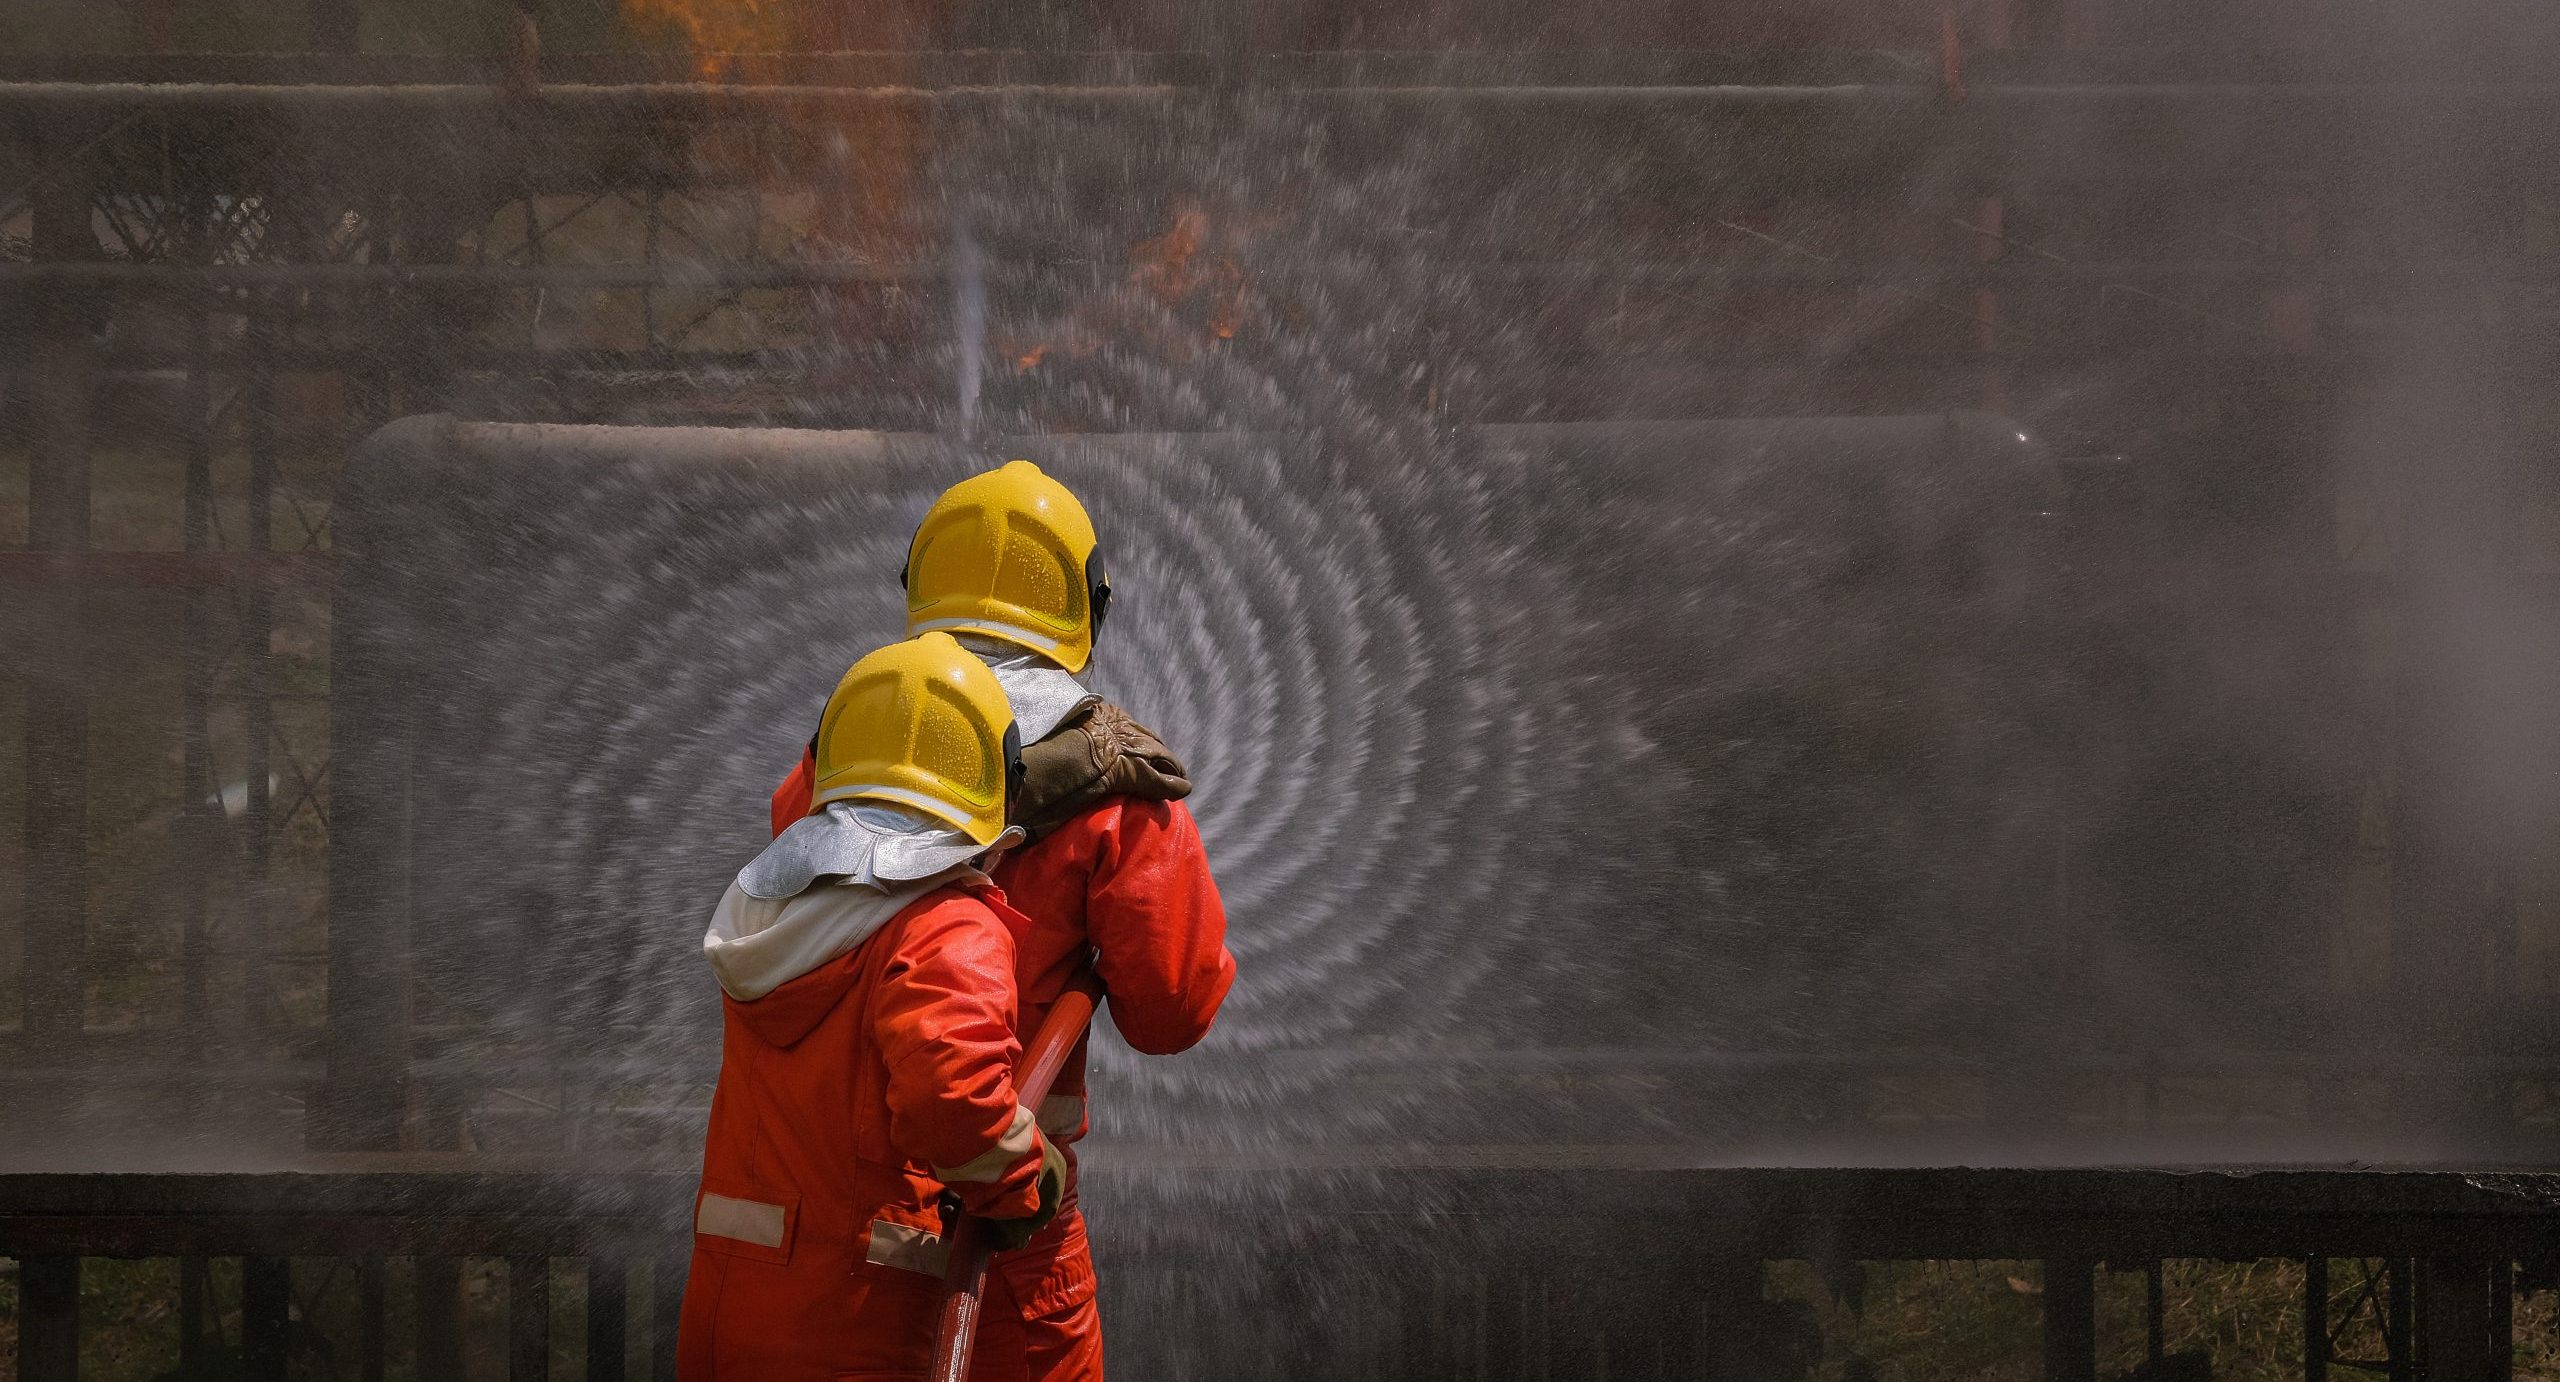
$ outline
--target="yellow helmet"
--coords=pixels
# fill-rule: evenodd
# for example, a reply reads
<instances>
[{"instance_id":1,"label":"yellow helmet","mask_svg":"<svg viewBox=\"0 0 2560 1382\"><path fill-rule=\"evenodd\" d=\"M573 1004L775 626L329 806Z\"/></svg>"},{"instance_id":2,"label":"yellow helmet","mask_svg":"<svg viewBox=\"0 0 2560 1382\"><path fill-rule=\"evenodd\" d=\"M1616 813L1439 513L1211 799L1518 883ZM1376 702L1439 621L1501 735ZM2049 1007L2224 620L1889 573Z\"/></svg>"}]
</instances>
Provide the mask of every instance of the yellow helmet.
<instances>
[{"instance_id":1,"label":"yellow helmet","mask_svg":"<svg viewBox=\"0 0 2560 1382\"><path fill-rule=\"evenodd\" d=\"M930 631L978 633L1039 653L1074 673L1086 667L1110 594L1093 524L1075 495L1028 460L1016 460L953 485L933 503L914 536L904 574L910 637Z\"/></svg>"},{"instance_id":2,"label":"yellow helmet","mask_svg":"<svg viewBox=\"0 0 2560 1382\"><path fill-rule=\"evenodd\" d=\"M813 807L840 800L872 800L909 808L951 825L981 845L993 845L1005 830L1008 795L1019 773L1020 744L1008 700L993 671L946 633L930 633L871 652L851 666L829 699L813 746L814 774Z\"/></svg>"}]
</instances>

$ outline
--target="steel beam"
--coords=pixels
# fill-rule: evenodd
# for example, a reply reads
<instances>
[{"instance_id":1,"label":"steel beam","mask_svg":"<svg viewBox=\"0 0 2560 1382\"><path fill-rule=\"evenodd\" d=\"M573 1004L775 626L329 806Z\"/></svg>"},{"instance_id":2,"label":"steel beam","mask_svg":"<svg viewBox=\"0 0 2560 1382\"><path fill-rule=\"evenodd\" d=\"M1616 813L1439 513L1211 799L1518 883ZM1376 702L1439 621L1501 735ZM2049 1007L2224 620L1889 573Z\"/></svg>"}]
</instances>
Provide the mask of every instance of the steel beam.
<instances>
[{"instance_id":1,"label":"steel beam","mask_svg":"<svg viewBox=\"0 0 2560 1382\"><path fill-rule=\"evenodd\" d=\"M781 85L747 86L685 82L547 85L531 92L512 92L500 85L442 84L380 85L36 82L0 83L0 118L109 117L137 112L227 115L286 113L302 116L483 114L527 118L697 118L736 115L767 118L863 111L899 105L992 108L1024 104L1056 109L1157 106L1183 93L1173 85L1025 85L937 88L890 85L855 87ZM1788 87L1688 89L1721 101L1786 105L1824 102L1820 89ZM1614 90L1677 92L1683 88L1565 88L1556 91L1601 94ZM1426 93L1428 88L1380 88L1384 91Z\"/></svg>"},{"instance_id":2,"label":"steel beam","mask_svg":"<svg viewBox=\"0 0 2560 1382\"><path fill-rule=\"evenodd\" d=\"M1969 87L1965 103L1951 103L1937 81L1789 82L1649 81L1504 81L1366 80L1318 71L1256 89L1262 97L1339 104L1832 111L1959 115L2055 106L2097 111L2169 107L2274 114L2362 111L2381 105L2448 113L2549 114L2560 108L2560 84L2545 82L2218 81L1990 82ZM1105 70L1049 80L942 84L652 81L547 82L534 92L508 92L503 82L0 81L0 116L20 112L346 112L517 111L564 116L604 114L708 115L863 109L902 104L992 108L1023 104L1051 108L1142 106L1219 93L1219 88L1170 80L1113 80Z\"/></svg>"},{"instance_id":3,"label":"steel beam","mask_svg":"<svg viewBox=\"0 0 2560 1382\"><path fill-rule=\"evenodd\" d=\"M211 949L208 922L210 893L223 872L217 865L224 855L211 745L210 696L214 675L211 659L211 602L207 591L198 587L187 592L182 643L181 797L174 852L181 865L181 1018L190 1065L203 1059L211 1039L209 994ZM183 542L192 560L211 549L213 504L209 322L198 312L188 324L190 357L183 394L184 417L178 442L185 466Z\"/></svg>"},{"instance_id":4,"label":"steel beam","mask_svg":"<svg viewBox=\"0 0 2560 1382\"><path fill-rule=\"evenodd\" d=\"M69 285L136 290L243 291L273 289L336 291L399 289L568 290L631 288L726 290L934 282L944 274L939 267L827 262L715 262L500 264L387 264L335 262L220 264L112 261L88 263L0 262L0 288Z\"/></svg>"},{"instance_id":5,"label":"steel beam","mask_svg":"<svg viewBox=\"0 0 2560 1382\"><path fill-rule=\"evenodd\" d=\"M1462 85L1675 85L1776 84L1829 87L1888 84L1943 87L1940 73L1915 71L1909 50L1803 49L1310 50L1249 54L1240 72L1232 54L1198 48L1142 51L1045 51L976 44L935 50L741 53L723 83L822 86L954 86L1152 84L1210 87L1239 80L1252 86ZM2319 83L2468 88L2532 86L2548 80L2530 50L2493 56L2457 50L2359 55L2343 50L2253 49L2217 46L2187 49L1984 47L1964 55L1965 79L1971 89L2063 85L2289 85ZM334 85L498 84L508 76L505 60L497 57L327 51L316 53L19 53L0 55L0 82L171 83ZM699 60L691 53L550 52L543 59L546 81L574 85L700 82Z\"/></svg>"},{"instance_id":6,"label":"steel beam","mask_svg":"<svg viewBox=\"0 0 2560 1382\"><path fill-rule=\"evenodd\" d=\"M2228 287L2234 285L2420 286L2546 288L2560 279L2533 260L2391 257L2297 260L2057 261L2016 257L1961 263L1901 259L1810 261L1778 259L1761 252L1701 253L1689 258L1632 260L1424 260L1434 270L1548 293L1573 284L1669 284L1934 290L1992 284L2020 288ZM97 262L0 261L0 290L68 284L130 291L587 290L633 289L722 291L939 283L949 275L947 264L888 264L814 260L397 264L318 262L207 264L120 260ZM981 272L995 281L1033 284L1060 279L1118 280L1133 271L1125 264L1076 257L1052 261L990 261ZM1389 266L1347 256L1274 273L1282 279L1371 272Z\"/></svg>"},{"instance_id":7,"label":"steel beam","mask_svg":"<svg viewBox=\"0 0 2560 1382\"><path fill-rule=\"evenodd\" d=\"M237 911L242 969L242 1030L262 1035L275 1019L270 969L274 902L271 872L274 832L271 792L275 722L273 702L273 588L252 582L241 594L237 648L240 659L244 869L240 892L247 905ZM272 370L258 368L248 381L243 437L249 460L245 547L254 555L273 556L276 449L273 421L275 403ZM253 332L263 322L252 316ZM210 424L196 419L197 431Z\"/></svg>"},{"instance_id":8,"label":"steel beam","mask_svg":"<svg viewBox=\"0 0 2560 1382\"><path fill-rule=\"evenodd\" d=\"M60 1052L75 1047L84 1025L85 940L88 880L88 714L82 602L76 590L51 595L40 602L36 625L59 631L27 688L24 735L25 839L22 994L23 1024L31 1043ZM93 303L86 293L57 290L33 304L29 372L29 549L50 554L77 553L91 545L90 425ZM97 256L86 167L63 146L75 143L79 125L71 123L35 147L38 161L49 164L32 189L32 250L39 259L62 263Z\"/></svg>"}]
</instances>

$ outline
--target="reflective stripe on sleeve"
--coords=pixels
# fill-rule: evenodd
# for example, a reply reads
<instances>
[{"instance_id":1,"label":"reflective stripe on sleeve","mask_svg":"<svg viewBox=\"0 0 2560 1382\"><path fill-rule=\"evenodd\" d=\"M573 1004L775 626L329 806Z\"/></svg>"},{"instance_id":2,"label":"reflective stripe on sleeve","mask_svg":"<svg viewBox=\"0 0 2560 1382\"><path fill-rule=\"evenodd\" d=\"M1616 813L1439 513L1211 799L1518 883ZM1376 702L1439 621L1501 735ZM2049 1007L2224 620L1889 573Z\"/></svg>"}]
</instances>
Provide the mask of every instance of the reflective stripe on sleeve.
<instances>
[{"instance_id":1,"label":"reflective stripe on sleeve","mask_svg":"<svg viewBox=\"0 0 2560 1382\"><path fill-rule=\"evenodd\" d=\"M988 1183L1002 1180L1006 1171L1036 1146L1038 1122L1031 1110L1018 1106L1005 1132L990 1149L960 1165L951 1167L934 1166L934 1174L945 1183Z\"/></svg>"},{"instance_id":2,"label":"reflective stripe on sleeve","mask_svg":"<svg viewBox=\"0 0 2560 1382\"><path fill-rule=\"evenodd\" d=\"M1086 1097L1081 1095L1054 1095L1043 1099L1038 1109L1037 1122L1042 1131L1055 1137L1074 1133L1085 1122L1087 1111Z\"/></svg>"},{"instance_id":3,"label":"reflective stripe on sleeve","mask_svg":"<svg viewBox=\"0 0 2560 1382\"><path fill-rule=\"evenodd\" d=\"M733 1198L713 1193L704 1193L698 1206L695 1230L698 1234L727 1238L769 1248L777 1248L784 1242L787 1212L783 1206Z\"/></svg>"},{"instance_id":4,"label":"reflective stripe on sleeve","mask_svg":"<svg viewBox=\"0 0 2560 1382\"><path fill-rule=\"evenodd\" d=\"M865 1260L873 1264L940 1277L947 1267L948 1253L939 1235L922 1229L875 1218L870 1225Z\"/></svg>"}]
</instances>

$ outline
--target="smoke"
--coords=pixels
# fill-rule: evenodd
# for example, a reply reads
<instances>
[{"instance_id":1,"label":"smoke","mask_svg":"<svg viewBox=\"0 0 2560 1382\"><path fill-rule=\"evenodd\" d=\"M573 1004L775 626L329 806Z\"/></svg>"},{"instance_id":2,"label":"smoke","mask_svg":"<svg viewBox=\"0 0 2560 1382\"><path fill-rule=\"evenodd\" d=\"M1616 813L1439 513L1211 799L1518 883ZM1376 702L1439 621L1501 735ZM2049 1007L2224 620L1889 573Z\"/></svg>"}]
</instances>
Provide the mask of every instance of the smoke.
<instances>
[{"instance_id":1,"label":"smoke","mask_svg":"<svg viewBox=\"0 0 2560 1382\"><path fill-rule=\"evenodd\" d=\"M1178 1062L1105 1058L1104 1132L1163 1141L1640 1142L1735 1158L2272 1154L2489 1156L2542 955L2560 785L2541 404L2549 325L2514 283L2548 216L2510 190L2457 57L2495 34L2524 71L2548 30L2484 4L2416 20L2380 9L2284 60L2316 90L2253 104L2241 56L2191 53L2142 100L2233 114L2145 123L2136 106L2074 106L2003 144L2023 89L1982 53L1967 94L1731 113L1665 99L1626 119L1529 100L1460 109L1241 86L1134 116L990 100L959 116L778 132L857 163L861 211L798 211L795 250L940 261L949 292L827 297L756 368L682 381L753 423L902 418L903 432L407 431L349 484L340 666L405 688L371 729L414 749L406 835L356 862L407 888L386 924L422 1085L470 1104L470 1141L529 1146L494 1090L577 1089L583 1145L684 1152L707 1068L711 988L691 955L703 912L761 835L762 803L843 664L897 630L894 570L926 497L960 473L1029 454L1087 494L1126 589L1095 676L1190 761L1244 976L1210 1046ZM473 380L427 399L502 420L560 411L538 382ZM2244 1081L2279 1082L2289 1121L2354 1133L2305 1143L2245 1119ZM2319 151L2340 119L2361 128L2328 163L2251 157L2232 129ZM1754 430L1655 421L1800 413L1919 420ZM2196 1089L2191 1137L2137 1141ZM2301 39L2294 18L2251 12L2251 38Z\"/></svg>"}]
</instances>

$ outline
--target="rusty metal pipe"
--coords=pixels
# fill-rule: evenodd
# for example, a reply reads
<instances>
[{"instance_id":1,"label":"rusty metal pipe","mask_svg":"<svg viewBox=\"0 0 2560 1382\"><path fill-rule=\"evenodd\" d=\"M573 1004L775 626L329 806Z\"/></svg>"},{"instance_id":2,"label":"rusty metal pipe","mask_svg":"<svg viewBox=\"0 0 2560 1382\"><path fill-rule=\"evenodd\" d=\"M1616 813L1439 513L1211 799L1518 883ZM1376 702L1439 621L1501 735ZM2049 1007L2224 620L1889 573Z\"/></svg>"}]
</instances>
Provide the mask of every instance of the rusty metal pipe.
<instances>
[{"instance_id":1,"label":"rusty metal pipe","mask_svg":"<svg viewBox=\"0 0 2560 1382\"><path fill-rule=\"evenodd\" d=\"M520 96L500 86L443 82L385 84L0 81L0 111L78 111L114 115L146 111L222 113L494 110L517 103L555 113L766 114L795 108L872 107L884 104L978 105L1149 106L1210 94L1208 87L1162 82L1030 82L920 86L654 82L549 84ZM1362 104L1666 107L1897 113L1949 108L1938 85L1924 82L1604 84L1281 83L1265 88L1274 98ZM2219 104L2256 109L2270 102L2293 103L2303 110L2363 109L2390 102L2438 112L2464 109L2511 112L2560 105L2560 83L2193 83L1994 83L1971 88L1964 110L1978 114L1998 106L2173 107Z\"/></svg>"},{"instance_id":2,"label":"rusty metal pipe","mask_svg":"<svg viewBox=\"0 0 2560 1382\"><path fill-rule=\"evenodd\" d=\"M125 261L20 261L0 263L0 287L24 284L181 287L211 289L350 289L460 287L499 289L651 287L714 290L932 281L942 276L940 267L815 261L768 263L677 262L514 265L463 264L267 263L214 265Z\"/></svg>"}]
</instances>

